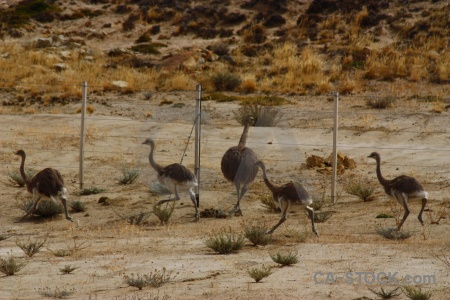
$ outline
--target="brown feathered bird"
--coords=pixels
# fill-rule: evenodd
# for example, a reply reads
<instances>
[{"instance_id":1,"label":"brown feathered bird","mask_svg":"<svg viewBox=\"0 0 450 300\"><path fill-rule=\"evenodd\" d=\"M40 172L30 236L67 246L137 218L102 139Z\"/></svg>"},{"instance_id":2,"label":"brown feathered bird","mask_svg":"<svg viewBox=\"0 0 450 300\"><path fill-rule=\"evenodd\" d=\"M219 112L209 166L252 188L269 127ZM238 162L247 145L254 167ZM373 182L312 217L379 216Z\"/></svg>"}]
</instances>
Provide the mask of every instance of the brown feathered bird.
<instances>
[{"instance_id":1,"label":"brown feathered bird","mask_svg":"<svg viewBox=\"0 0 450 300\"><path fill-rule=\"evenodd\" d=\"M225 178L235 185L237 193L237 203L230 212L233 214L240 211L240 202L247 191L250 183L254 181L258 172L258 168L255 164L258 160L257 156L254 151L246 146L247 137L250 125L254 123L254 119L250 116L246 121L246 123L238 145L228 149L223 156L221 162L221 170Z\"/></svg>"},{"instance_id":2,"label":"brown feathered bird","mask_svg":"<svg viewBox=\"0 0 450 300\"><path fill-rule=\"evenodd\" d=\"M402 175L391 180L386 179L382 176L381 172L380 163L380 154L376 152L373 152L367 157L375 159L377 164L376 169L377 178L384 189L386 194L391 197L395 199L404 209L404 214L402 219L398 226L399 231L410 213L410 210L408 206L408 198L418 198L422 199L422 206L419 214L418 219L423 226L424 224L422 214L427 203L428 193L424 190L422 186L415 178L408 176Z\"/></svg>"},{"instance_id":3,"label":"brown feathered bird","mask_svg":"<svg viewBox=\"0 0 450 300\"><path fill-rule=\"evenodd\" d=\"M16 152L15 154L21 157L20 173L27 187L27 191L33 195L33 203L31 209L20 219L16 222L20 222L37 210L39 202L43 195L51 199L56 203L58 197L64 206L66 220L73 221L68 213L67 206L67 190L64 185L64 181L62 175L58 170L51 168L46 168L36 174L33 178L29 179L24 171L24 167L26 156L25 152L21 149Z\"/></svg>"},{"instance_id":4,"label":"brown feathered bird","mask_svg":"<svg viewBox=\"0 0 450 300\"><path fill-rule=\"evenodd\" d=\"M268 188L272 193L274 201L279 203L281 210L282 216L279 222L274 226L266 233L272 234L280 225L286 221L290 207L297 204L303 205L308 213L312 226L312 231L318 236L319 236L314 223L314 209L309 206L313 202L308 192L298 183L292 183L294 182L287 183L281 186L276 186L270 182L267 176L265 164L261 161L259 161L255 164L262 169L263 174L263 178L265 183Z\"/></svg>"},{"instance_id":5,"label":"brown feathered bird","mask_svg":"<svg viewBox=\"0 0 450 300\"><path fill-rule=\"evenodd\" d=\"M178 163L174 163L164 167L156 163L154 159L154 155L155 143L153 139L149 138L142 143L150 146L149 161L151 166L157 173L157 177L158 181L172 192L175 196L175 198L171 199L162 200L157 203L157 206L170 201L176 201L180 200L178 192L180 190L187 190L194 205L195 211L195 220L199 220L198 205L195 194L192 190L198 185L196 177L193 172L184 166Z\"/></svg>"}]
</instances>

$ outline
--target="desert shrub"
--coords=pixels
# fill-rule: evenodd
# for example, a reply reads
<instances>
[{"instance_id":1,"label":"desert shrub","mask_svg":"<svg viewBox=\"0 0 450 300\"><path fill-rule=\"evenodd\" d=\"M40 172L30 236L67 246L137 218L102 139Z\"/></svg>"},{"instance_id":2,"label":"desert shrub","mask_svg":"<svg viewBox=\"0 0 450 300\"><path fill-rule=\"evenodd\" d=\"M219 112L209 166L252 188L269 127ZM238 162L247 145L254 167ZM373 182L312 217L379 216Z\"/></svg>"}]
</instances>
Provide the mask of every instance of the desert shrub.
<instances>
[{"instance_id":1,"label":"desert shrub","mask_svg":"<svg viewBox=\"0 0 450 300\"><path fill-rule=\"evenodd\" d=\"M404 286L403 289L403 291L407 298L413 300L426 300L431 299L432 293L430 292L422 292L421 288L420 286L416 288L417 287L411 286Z\"/></svg>"},{"instance_id":2,"label":"desert shrub","mask_svg":"<svg viewBox=\"0 0 450 300\"><path fill-rule=\"evenodd\" d=\"M54 290L52 290L49 287L43 288L38 289L38 292L41 296L50 298L61 299L68 297L74 294L76 291L74 288L69 290L63 289L61 289L57 287L56 286Z\"/></svg>"},{"instance_id":3,"label":"desert shrub","mask_svg":"<svg viewBox=\"0 0 450 300\"><path fill-rule=\"evenodd\" d=\"M154 205L153 208L153 213L158 219L162 224L167 224L169 221L174 211L175 207L175 202L169 202L171 203L166 203L163 208L162 205Z\"/></svg>"},{"instance_id":4,"label":"desert shrub","mask_svg":"<svg viewBox=\"0 0 450 300\"><path fill-rule=\"evenodd\" d=\"M347 193L351 195L357 196L365 202L371 201L374 199L372 195L374 194L375 188L370 185L370 183L365 182L360 178L349 178L344 188Z\"/></svg>"},{"instance_id":5,"label":"desert shrub","mask_svg":"<svg viewBox=\"0 0 450 300\"><path fill-rule=\"evenodd\" d=\"M443 263L449 268L450 268L450 256L448 250L445 254L444 249L441 249L440 254L439 253L433 252L431 253L433 257L437 259Z\"/></svg>"},{"instance_id":6,"label":"desert shrub","mask_svg":"<svg viewBox=\"0 0 450 300\"><path fill-rule=\"evenodd\" d=\"M171 272L167 272L165 267L160 270L155 269L154 271L144 275L136 274L136 277L133 273L129 276L124 274L124 279L126 284L130 286L137 287L140 291L144 287L149 286L158 288L166 283L170 282L171 278Z\"/></svg>"},{"instance_id":7,"label":"desert shrub","mask_svg":"<svg viewBox=\"0 0 450 300\"><path fill-rule=\"evenodd\" d=\"M305 242L310 235L309 227L305 226L302 226L302 228L288 228L286 231L285 236L297 243L301 243Z\"/></svg>"},{"instance_id":8,"label":"desert shrub","mask_svg":"<svg viewBox=\"0 0 450 300\"><path fill-rule=\"evenodd\" d=\"M223 43L218 43L213 45L212 45L209 47L208 48L214 53L220 56L226 55L229 54L229 47L227 44Z\"/></svg>"},{"instance_id":9,"label":"desert shrub","mask_svg":"<svg viewBox=\"0 0 450 300\"><path fill-rule=\"evenodd\" d=\"M446 199L448 200L445 200L441 203L436 211L433 210L431 205L428 205L428 207L427 214L430 221L430 224L434 224L437 225L443 219L447 219L450 215L450 200Z\"/></svg>"},{"instance_id":10,"label":"desert shrub","mask_svg":"<svg viewBox=\"0 0 450 300\"><path fill-rule=\"evenodd\" d=\"M371 108L380 109L385 109L391 107L394 103L396 98L389 96L385 97L368 97L366 100L366 105Z\"/></svg>"},{"instance_id":11,"label":"desert shrub","mask_svg":"<svg viewBox=\"0 0 450 300\"><path fill-rule=\"evenodd\" d=\"M126 221L131 225L141 225L143 221L144 221L153 213L151 212L145 212L143 211L135 214L127 215L123 215L114 210L115 213L122 219Z\"/></svg>"},{"instance_id":12,"label":"desert shrub","mask_svg":"<svg viewBox=\"0 0 450 300\"><path fill-rule=\"evenodd\" d=\"M11 185L16 185L20 187L24 187L25 186L25 182L20 174L20 172L16 171L18 172L9 172L8 175L8 180ZM28 178L32 178L37 173L33 170L27 169L29 170L25 170L26 175Z\"/></svg>"},{"instance_id":13,"label":"desert shrub","mask_svg":"<svg viewBox=\"0 0 450 300\"><path fill-rule=\"evenodd\" d=\"M375 294L381 299L391 299L396 297L400 295L400 292L397 293L397 290L401 289L398 287L390 291L384 290L382 286L380 291L376 291L375 289L368 288L369 290L370 291Z\"/></svg>"},{"instance_id":14,"label":"desert shrub","mask_svg":"<svg viewBox=\"0 0 450 300\"><path fill-rule=\"evenodd\" d=\"M57 257L63 257L70 256L74 253L73 252L72 250L62 249L55 250L55 251L48 249L51 253Z\"/></svg>"},{"instance_id":15,"label":"desert shrub","mask_svg":"<svg viewBox=\"0 0 450 300\"><path fill-rule=\"evenodd\" d=\"M122 27L123 31L132 31L135 27L135 23L138 19L139 21L139 15L135 13L133 13L128 16L127 20L122 23Z\"/></svg>"},{"instance_id":16,"label":"desert shrub","mask_svg":"<svg viewBox=\"0 0 450 300\"><path fill-rule=\"evenodd\" d=\"M387 228L378 228L377 231L378 234L388 239L395 240L403 240L408 238L412 235L408 232L404 231L399 231L397 228L391 227Z\"/></svg>"},{"instance_id":17,"label":"desert shrub","mask_svg":"<svg viewBox=\"0 0 450 300\"><path fill-rule=\"evenodd\" d=\"M219 72L213 75L212 75L210 79L213 85L217 91L232 91L236 89L240 85L242 81L240 77L237 75L232 73L226 72Z\"/></svg>"},{"instance_id":18,"label":"desert shrub","mask_svg":"<svg viewBox=\"0 0 450 300\"><path fill-rule=\"evenodd\" d=\"M253 268L249 270L248 271L249 276L257 282L259 282L263 279L269 276L274 273L270 267L264 267L264 266L260 268Z\"/></svg>"},{"instance_id":19,"label":"desert shrub","mask_svg":"<svg viewBox=\"0 0 450 300\"><path fill-rule=\"evenodd\" d=\"M231 227L227 229L220 229L217 233L213 233L208 236L205 241L205 245L209 248L220 254L226 254L240 250L243 246L245 241L245 235L242 233L237 233L233 231Z\"/></svg>"},{"instance_id":20,"label":"desert shrub","mask_svg":"<svg viewBox=\"0 0 450 300\"><path fill-rule=\"evenodd\" d=\"M267 37L266 34L266 28L261 24L255 24L242 31L243 42L251 44L253 43L256 44L260 44L266 41Z\"/></svg>"},{"instance_id":21,"label":"desert shrub","mask_svg":"<svg viewBox=\"0 0 450 300\"><path fill-rule=\"evenodd\" d=\"M255 80L251 79L245 79L241 84L240 89L242 92L247 93L252 93L256 91L256 84Z\"/></svg>"},{"instance_id":22,"label":"desert shrub","mask_svg":"<svg viewBox=\"0 0 450 300\"><path fill-rule=\"evenodd\" d=\"M28 242L23 242L19 240L16 240L16 245L23 250L25 254L29 257L33 256L41 250L47 241L46 237L43 239L37 239L31 242L31 238Z\"/></svg>"},{"instance_id":23,"label":"desert shrub","mask_svg":"<svg viewBox=\"0 0 450 300\"><path fill-rule=\"evenodd\" d=\"M130 49L130 50L141 53L146 54L160 54L160 52L158 49L158 48L166 46L165 44L159 43L146 43L144 42L139 44L131 46Z\"/></svg>"},{"instance_id":24,"label":"desert shrub","mask_svg":"<svg viewBox=\"0 0 450 300\"><path fill-rule=\"evenodd\" d=\"M41 217L45 219L47 218L51 218L63 213L64 210L61 204L48 199L42 199L44 200L40 200L38 207L34 212L33 214ZM19 208L26 212L27 212L32 208L33 204L33 200L31 199L29 200L23 201L20 205L19 203Z\"/></svg>"},{"instance_id":25,"label":"desert shrub","mask_svg":"<svg viewBox=\"0 0 450 300\"><path fill-rule=\"evenodd\" d=\"M90 188L85 188L81 190L81 191L77 194L81 196L83 195L87 195L98 194L106 191L104 190L106 189L102 189L95 187L88 187Z\"/></svg>"},{"instance_id":26,"label":"desert shrub","mask_svg":"<svg viewBox=\"0 0 450 300\"><path fill-rule=\"evenodd\" d=\"M63 269L62 267L59 271L63 274L70 274L75 270L79 268L80 267L74 267L70 265L65 265Z\"/></svg>"},{"instance_id":27,"label":"desert shrub","mask_svg":"<svg viewBox=\"0 0 450 300\"><path fill-rule=\"evenodd\" d=\"M266 245L270 243L272 239L271 235L267 234L268 228L265 224L258 223L254 224L246 224L244 227L244 231L245 237L253 243L253 245Z\"/></svg>"},{"instance_id":28,"label":"desert shrub","mask_svg":"<svg viewBox=\"0 0 450 300\"><path fill-rule=\"evenodd\" d=\"M85 212L86 210L86 203L82 201L77 200L73 200L69 202L69 207L75 212Z\"/></svg>"},{"instance_id":29,"label":"desert shrub","mask_svg":"<svg viewBox=\"0 0 450 300\"><path fill-rule=\"evenodd\" d=\"M275 262L283 266L287 266L298 263L298 256L297 258L298 253L297 252L293 252L283 253L278 252L274 254L270 254L270 256L274 262Z\"/></svg>"},{"instance_id":30,"label":"desert shrub","mask_svg":"<svg viewBox=\"0 0 450 300\"><path fill-rule=\"evenodd\" d=\"M279 106L287 103L291 103L289 101L282 97L274 96L258 96L254 97L244 97L240 98L241 104L249 104L265 106Z\"/></svg>"},{"instance_id":31,"label":"desert shrub","mask_svg":"<svg viewBox=\"0 0 450 300\"><path fill-rule=\"evenodd\" d=\"M138 37L138 39L134 42L137 44L143 43L147 43L151 42L151 37L147 34L149 33L145 33Z\"/></svg>"},{"instance_id":32,"label":"desert shrub","mask_svg":"<svg viewBox=\"0 0 450 300\"><path fill-rule=\"evenodd\" d=\"M16 258L11 254L7 254L9 255L5 258L0 258L0 272L8 276L11 276L18 272L24 267L25 267L26 263L25 261L22 261Z\"/></svg>"},{"instance_id":33,"label":"desert shrub","mask_svg":"<svg viewBox=\"0 0 450 300\"><path fill-rule=\"evenodd\" d=\"M255 126L262 127L271 127L275 126L279 123L283 116L279 109L272 107L268 107L256 104L244 104L237 110L233 111L233 114L236 120L242 125L244 125L246 121L249 117L253 117L255 121Z\"/></svg>"},{"instance_id":34,"label":"desert shrub","mask_svg":"<svg viewBox=\"0 0 450 300\"><path fill-rule=\"evenodd\" d=\"M134 168L128 168L124 166L123 165L121 171L121 175L118 179L118 182L121 184L132 184L136 180L139 178L141 171L140 169Z\"/></svg>"}]
</instances>

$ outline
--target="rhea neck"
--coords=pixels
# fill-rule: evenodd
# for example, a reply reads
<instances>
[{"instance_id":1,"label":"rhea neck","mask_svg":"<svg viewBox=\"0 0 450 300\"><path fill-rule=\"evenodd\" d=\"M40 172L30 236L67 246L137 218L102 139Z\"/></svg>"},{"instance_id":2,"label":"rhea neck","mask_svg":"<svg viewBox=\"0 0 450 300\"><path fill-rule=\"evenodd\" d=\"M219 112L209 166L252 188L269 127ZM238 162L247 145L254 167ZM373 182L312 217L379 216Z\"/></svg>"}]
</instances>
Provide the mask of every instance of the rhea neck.
<instances>
[{"instance_id":1,"label":"rhea neck","mask_svg":"<svg viewBox=\"0 0 450 300\"><path fill-rule=\"evenodd\" d=\"M239 141L238 147L246 147L246 143L248 135L248 133L250 125L250 121L248 120L245 125L244 130Z\"/></svg>"},{"instance_id":2,"label":"rhea neck","mask_svg":"<svg viewBox=\"0 0 450 300\"><path fill-rule=\"evenodd\" d=\"M260 167L263 173L263 179L266 185L269 189L271 192L275 192L277 188L277 187L270 182L267 176L266 172L266 168L263 162L259 162L258 164Z\"/></svg>"},{"instance_id":3,"label":"rhea neck","mask_svg":"<svg viewBox=\"0 0 450 300\"><path fill-rule=\"evenodd\" d=\"M387 180L382 176L381 171L380 162L380 158L379 156L375 156L376 164L376 171L377 177L380 183L383 185L387 184Z\"/></svg>"},{"instance_id":4,"label":"rhea neck","mask_svg":"<svg viewBox=\"0 0 450 300\"><path fill-rule=\"evenodd\" d=\"M31 192L30 180L27 176L25 172L24 167L26 157L25 153L21 154L20 153L21 159L20 172L21 176L25 183L29 192Z\"/></svg>"},{"instance_id":5,"label":"rhea neck","mask_svg":"<svg viewBox=\"0 0 450 300\"><path fill-rule=\"evenodd\" d=\"M152 166L159 174L162 169L162 167L158 164L155 162L154 157L154 150L155 146L154 143L151 143L149 144L150 146L149 161L151 166Z\"/></svg>"}]
</instances>

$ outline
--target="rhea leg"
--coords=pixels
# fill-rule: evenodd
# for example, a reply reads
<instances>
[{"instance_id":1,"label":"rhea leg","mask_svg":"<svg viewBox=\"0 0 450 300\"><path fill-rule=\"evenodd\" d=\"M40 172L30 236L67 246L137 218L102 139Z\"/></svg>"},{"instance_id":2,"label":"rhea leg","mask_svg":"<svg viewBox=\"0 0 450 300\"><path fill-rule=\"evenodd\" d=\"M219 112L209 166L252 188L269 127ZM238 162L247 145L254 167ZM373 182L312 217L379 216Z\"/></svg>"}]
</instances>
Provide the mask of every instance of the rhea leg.
<instances>
[{"instance_id":1,"label":"rhea leg","mask_svg":"<svg viewBox=\"0 0 450 300\"><path fill-rule=\"evenodd\" d=\"M398 226L398 230L400 230L403 224L406 220L409 214L410 214L410 210L408 206L407 200L407 196L403 193L397 193L396 192L395 197L399 203L403 206L404 210L404 214L402 219L399 225Z\"/></svg>"},{"instance_id":2,"label":"rhea leg","mask_svg":"<svg viewBox=\"0 0 450 300\"><path fill-rule=\"evenodd\" d=\"M317 235L315 236L319 237L318 232L316 230L314 222L314 209L308 206L306 206L306 210L308 211L309 217L311 219L312 227L312 231Z\"/></svg>"},{"instance_id":3,"label":"rhea leg","mask_svg":"<svg viewBox=\"0 0 450 300\"><path fill-rule=\"evenodd\" d=\"M66 219L73 222L73 221L72 217L68 214L67 205L67 200L64 195L60 195L59 197L63 205L65 211L65 215ZM51 196L51 199L56 203L57 203L53 196Z\"/></svg>"},{"instance_id":4,"label":"rhea leg","mask_svg":"<svg viewBox=\"0 0 450 300\"><path fill-rule=\"evenodd\" d=\"M282 212L282 216L278 223L270 229L267 233L267 234L271 234L282 224L287 220L288 210L290 207L290 202L291 201L287 200L280 199L279 201L281 210Z\"/></svg>"},{"instance_id":5,"label":"rhea leg","mask_svg":"<svg viewBox=\"0 0 450 300\"><path fill-rule=\"evenodd\" d=\"M22 221L37 210L38 206L38 204L42 196L42 195L38 193L37 188L33 189L33 200L32 206L26 214L15 223L20 222Z\"/></svg>"},{"instance_id":6,"label":"rhea leg","mask_svg":"<svg viewBox=\"0 0 450 300\"><path fill-rule=\"evenodd\" d=\"M240 200L242 197L242 193L241 189L240 184L239 182L235 182L236 191L237 195L237 201L233 208L231 209L229 213L232 214L233 214L240 210ZM242 187L242 190L244 190L244 187Z\"/></svg>"},{"instance_id":7,"label":"rhea leg","mask_svg":"<svg viewBox=\"0 0 450 300\"><path fill-rule=\"evenodd\" d=\"M198 205L195 193L190 188L189 193L191 200L193 203L195 210L195 220L198 221L199 219Z\"/></svg>"},{"instance_id":8,"label":"rhea leg","mask_svg":"<svg viewBox=\"0 0 450 300\"><path fill-rule=\"evenodd\" d=\"M427 198L423 198L422 201L422 206L420 212L418 216L418 218L421 224L424 225L423 219L422 218L422 214L424 210L427 203Z\"/></svg>"},{"instance_id":9,"label":"rhea leg","mask_svg":"<svg viewBox=\"0 0 450 300\"><path fill-rule=\"evenodd\" d=\"M173 193L174 191L175 197L174 199L170 199L160 200L156 205L158 206L164 203L170 202L172 201L176 201L180 200L180 198L178 192L176 184L174 187Z\"/></svg>"}]
</instances>

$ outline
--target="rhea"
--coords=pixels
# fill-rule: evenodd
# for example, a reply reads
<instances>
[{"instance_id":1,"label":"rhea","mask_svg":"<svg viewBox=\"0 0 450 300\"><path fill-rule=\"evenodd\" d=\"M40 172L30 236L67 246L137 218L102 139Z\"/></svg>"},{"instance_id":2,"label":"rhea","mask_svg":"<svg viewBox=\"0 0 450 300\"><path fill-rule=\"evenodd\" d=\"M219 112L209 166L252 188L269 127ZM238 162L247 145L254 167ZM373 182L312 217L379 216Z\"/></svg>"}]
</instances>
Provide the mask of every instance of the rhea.
<instances>
[{"instance_id":1,"label":"rhea","mask_svg":"<svg viewBox=\"0 0 450 300\"><path fill-rule=\"evenodd\" d=\"M240 202L247 191L250 183L254 182L259 168L255 164L258 159L254 151L246 146L247 137L250 125L254 123L254 118L248 117L246 121L242 135L237 146L234 146L228 149L223 156L221 162L221 170L225 178L229 181L233 183L236 188L237 194L237 202L230 212L232 214L240 211Z\"/></svg>"},{"instance_id":2,"label":"rhea","mask_svg":"<svg viewBox=\"0 0 450 300\"><path fill-rule=\"evenodd\" d=\"M64 185L64 181L62 175L58 170L51 168L46 168L39 172L32 178L28 178L24 170L26 155L23 149L20 149L15 154L21 157L20 174L26 185L27 191L33 195L32 201L32 205L28 212L20 219L16 222L20 222L36 211L42 196L48 197L57 203L57 198L59 198L63 205L65 212L66 220L73 221L68 213L67 206L67 190Z\"/></svg>"},{"instance_id":3,"label":"rhea","mask_svg":"<svg viewBox=\"0 0 450 300\"><path fill-rule=\"evenodd\" d=\"M255 165L261 168L263 175L263 179L265 183L268 188L272 193L273 199L276 202L278 202L281 209L282 216L278 223L270 229L267 233L271 234L282 224L287 220L288 213L291 206L298 204L303 205L308 213L312 226L312 231L316 234L317 238L319 236L314 223L314 209L310 206L313 202L311 197L307 191L303 187L300 183L295 182L290 182L285 184L281 186L277 186L270 182L267 176L265 164L261 161L258 161Z\"/></svg>"},{"instance_id":4,"label":"rhea","mask_svg":"<svg viewBox=\"0 0 450 300\"><path fill-rule=\"evenodd\" d=\"M187 190L194 205L195 211L195 220L197 221L199 218L198 208L198 204L195 193L194 194L193 189L198 185L196 177L193 172L184 166L178 163L174 163L164 167L156 163L154 159L154 155L155 143L153 139L149 138L142 143L150 146L149 161L151 166L157 173L157 178L160 183L171 191L175 196L175 198L158 201L156 205L160 205L167 202L172 201L176 201L180 200L180 197L178 191Z\"/></svg>"},{"instance_id":5,"label":"rhea","mask_svg":"<svg viewBox=\"0 0 450 300\"><path fill-rule=\"evenodd\" d=\"M422 214L427 203L428 194L423 188L421 184L414 178L409 176L403 175L397 177L391 180L386 179L382 176L381 172L380 163L380 154L376 152L372 152L368 157L376 160L376 171L377 177L380 183L384 188L386 194L394 199L402 206L404 210L404 214L402 219L398 226L399 231L406 220L410 212L408 205L408 199L411 198L412 199L417 198L422 199L422 206L419 214L418 219L423 226L424 224Z\"/></svg>"}]
</instances>

